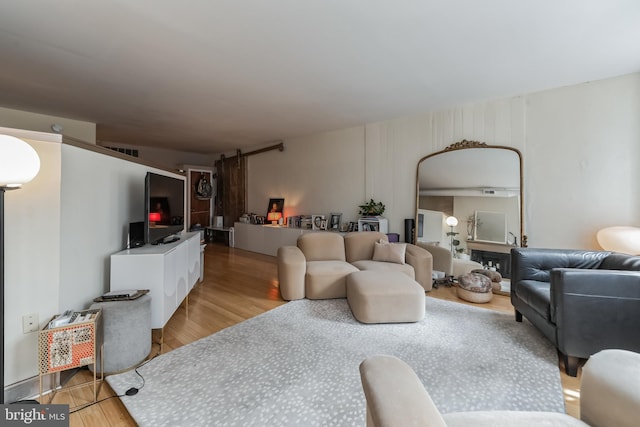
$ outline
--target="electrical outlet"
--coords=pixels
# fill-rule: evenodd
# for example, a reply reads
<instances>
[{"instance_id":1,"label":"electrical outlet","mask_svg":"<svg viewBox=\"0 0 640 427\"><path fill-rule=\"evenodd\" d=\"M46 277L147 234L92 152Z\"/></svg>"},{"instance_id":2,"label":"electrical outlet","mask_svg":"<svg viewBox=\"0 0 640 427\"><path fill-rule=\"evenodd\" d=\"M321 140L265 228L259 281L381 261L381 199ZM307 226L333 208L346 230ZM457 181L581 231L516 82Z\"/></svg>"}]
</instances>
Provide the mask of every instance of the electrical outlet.
<instances>
[{"instance_id":1,"label":"electrical outlet","mask_svg":"<svg viewBox=\"0 0 640 427\"><path fill-rule=\"evenodd\" d=\"M38 315L37 313L32 313L23 316L23 333L26 334L32 332L37 332L39 328L39 324Z\"/></svg>"}]
</instances>

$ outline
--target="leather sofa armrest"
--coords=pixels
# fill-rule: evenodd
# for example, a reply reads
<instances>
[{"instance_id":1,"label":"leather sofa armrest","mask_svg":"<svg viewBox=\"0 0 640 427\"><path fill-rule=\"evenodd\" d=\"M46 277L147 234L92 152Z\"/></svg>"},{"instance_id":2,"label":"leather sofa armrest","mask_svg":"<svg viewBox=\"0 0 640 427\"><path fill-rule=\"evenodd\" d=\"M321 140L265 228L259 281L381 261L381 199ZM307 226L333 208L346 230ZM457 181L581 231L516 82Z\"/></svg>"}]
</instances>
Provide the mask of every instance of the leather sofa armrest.
<instances>
[{"instance_id":1,"label":"leather sofa armrest","mask_svg":"<svg viewBox=\"0 0 640 427\"><path fill-rule=\"evenodd\" d=\"M433 280L432 276L433 266L433 258L430 252L422 248L412 244L407 244L406 248L405 259L406 263L413 267L415 275L415 279L426 291L430 291L432 288Z\"/></svg>"},{"instance_id":2,"label":"leather sofa armrest","mask_svg":"<svg viewBox=\"0 0 640 427\"><path fill-rule=\"evenodd\" d=\"M370 357L363 361L359 367L361 379L367 405L367 427L423 426L446 427L444 420L419 379L411 367L401 360L393 356L378 355Z\"/></svg>"},{"instance_id":3,"label":"leather sofa armrest","mask_svg":"<svg viewBox=\"0 0 640 427\"><path fill-rule=\"evenodd\" d=\"M281 295L284 300L296 300L305 298L305 285L306 259L302 251L296 246L284 246L277 249L277 257L279 287Z\"/></svg>"},{"instance_id":4,"label":"leather sofa armrest","mask_svg":"<svg viewBox=\"0 0 640 427\"><path fill-rule=\"evenodd\" d=\"M559 268L551 270L550 295L550 315L557 328L558 347L563 353L580 357L587 357L594 353L594 346L597 346L596 351L605 348L624 348L635 343L635 350L640 350L640 346L637 340L637 326L640 322L640 272L635 271Z\"/></svg>"}]
</instances>

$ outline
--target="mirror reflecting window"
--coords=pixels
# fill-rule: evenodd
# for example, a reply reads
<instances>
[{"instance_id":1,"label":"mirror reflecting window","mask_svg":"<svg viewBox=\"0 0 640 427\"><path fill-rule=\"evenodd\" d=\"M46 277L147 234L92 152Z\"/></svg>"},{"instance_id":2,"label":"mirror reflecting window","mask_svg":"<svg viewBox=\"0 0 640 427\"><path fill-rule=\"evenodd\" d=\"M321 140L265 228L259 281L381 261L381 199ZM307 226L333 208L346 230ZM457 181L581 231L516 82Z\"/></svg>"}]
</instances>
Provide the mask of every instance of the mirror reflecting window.
<instances>
[{"instance_id":1,"label":"mirror reflecting window","mask_svg":"<svg viewBox=\"0 0 640 427\"><path fill-rule=\"evenodd\" d=\"M475 225L474 240L485 242L507 244L507 222L505 212L475 211L474 217Z\"/></svg>"}]
</instances>

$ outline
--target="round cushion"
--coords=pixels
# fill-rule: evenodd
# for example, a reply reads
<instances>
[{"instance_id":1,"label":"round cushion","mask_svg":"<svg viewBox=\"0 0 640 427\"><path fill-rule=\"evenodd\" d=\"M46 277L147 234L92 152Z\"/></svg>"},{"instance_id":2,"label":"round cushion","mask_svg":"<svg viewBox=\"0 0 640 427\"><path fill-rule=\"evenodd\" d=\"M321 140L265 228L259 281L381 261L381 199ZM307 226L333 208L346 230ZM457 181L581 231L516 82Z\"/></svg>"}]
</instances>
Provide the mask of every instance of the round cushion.
<instances>
[{"instance_id":1,"label":"round cushion","mask_svg":"<svg viewBox=\"0 0 640 427\"><path fill-rule=\"evenodd\" d=\"M492 282L487 276L473 273L458 276L458 282L457 293L458 297L469 302L480 303L484 303L489 302L492 298Z\"/></svg>"},{"instance_id":2,"label":"round cushion","mask_svg":"<svg viewBox=\"0 0 640 427\"><path fill-rule=\"evenodd\" d=\"M493 282L498 282L498 283L502 281L502 277L500 273L496 271L481 269L475 269L470 272L473 273L480 274L486 276Z\"/></svg>"}]
</instances>

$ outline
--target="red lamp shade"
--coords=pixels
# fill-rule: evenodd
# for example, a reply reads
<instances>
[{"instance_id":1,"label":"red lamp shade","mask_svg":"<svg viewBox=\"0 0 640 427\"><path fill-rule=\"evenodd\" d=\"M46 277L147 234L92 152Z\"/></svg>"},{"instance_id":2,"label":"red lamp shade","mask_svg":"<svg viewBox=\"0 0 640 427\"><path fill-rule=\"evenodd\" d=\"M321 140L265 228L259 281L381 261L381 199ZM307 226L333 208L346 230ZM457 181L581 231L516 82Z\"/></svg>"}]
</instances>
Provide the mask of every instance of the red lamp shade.
<instances>
[{"instance_id":1,"label":"red lamp shade","mask_svg":"<svg viewBox=\"0 0 640 427\"><path fill-rule=\"evenodd\" d=\"M282 217L282 213L280 212L269 212L267 218L268 221L279 221Z\"/></svg>"},{"instance_id":2,"label":"red lamp shade","mask_svg":"<svg viewBox=\"0 0 640 427\"><path fill-rule=\"evenodd\" d=\"M153 212L149 213L149 221L153 222L157 222L161 220L161 214L157 212Z\"/></svg>"}]
</instances>

